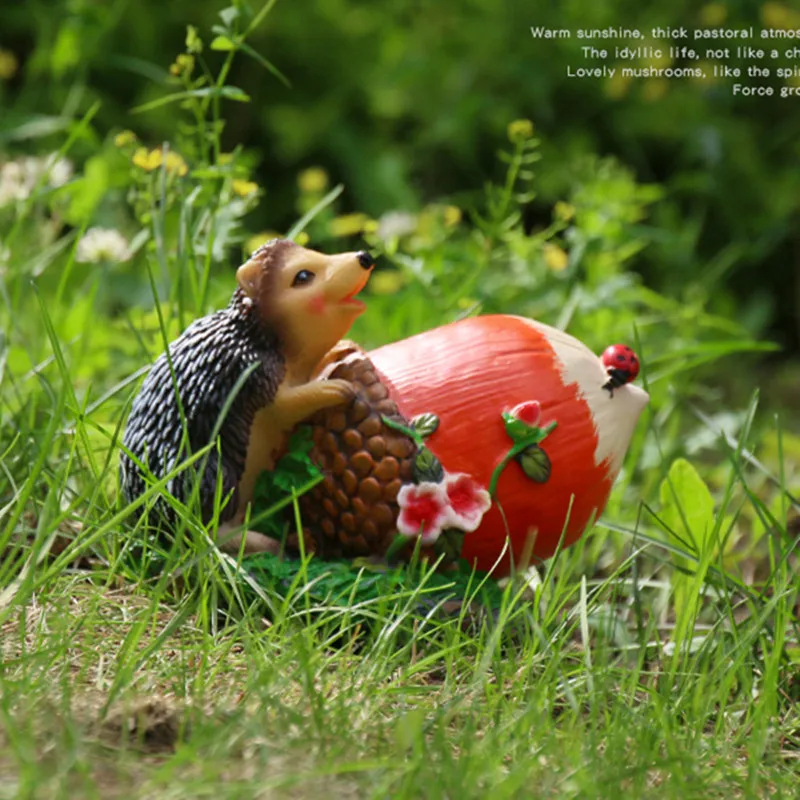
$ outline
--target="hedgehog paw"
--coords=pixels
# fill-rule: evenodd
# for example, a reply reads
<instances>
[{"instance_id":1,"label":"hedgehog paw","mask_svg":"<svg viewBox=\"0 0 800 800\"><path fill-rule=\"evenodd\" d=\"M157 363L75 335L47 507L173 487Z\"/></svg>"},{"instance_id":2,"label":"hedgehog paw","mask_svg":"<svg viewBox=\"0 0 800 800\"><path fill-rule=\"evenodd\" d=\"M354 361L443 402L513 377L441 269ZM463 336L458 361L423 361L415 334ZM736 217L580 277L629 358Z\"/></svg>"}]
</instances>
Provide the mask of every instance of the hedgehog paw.
<instances>
[{"instance_id":1,"label":"hedgehog paw","mask_svg":"<svg viewBox=\"0 0 800 800\"><path fill-rule=\"evenodd\" d=\"M220 524L217 536L221 551L237 556L241 551L246 555L265 552L276 555L280 554L281 543L274 539L259 532L248 530L236 530L240 527L234 522Z\"/></svg>"},{"instance_id":2,"label":"hedgehog paw","mask_svg":"<svg viewBox=\"0 0 800 800\"><path fill-rule=\"evenodd\" d=\"M357 390L356 386L352 382L342 379L319 380L318 385L322 402L319 407L322 408L329 407L349 402L356 396Z\"/></svg>"}]
</instances>

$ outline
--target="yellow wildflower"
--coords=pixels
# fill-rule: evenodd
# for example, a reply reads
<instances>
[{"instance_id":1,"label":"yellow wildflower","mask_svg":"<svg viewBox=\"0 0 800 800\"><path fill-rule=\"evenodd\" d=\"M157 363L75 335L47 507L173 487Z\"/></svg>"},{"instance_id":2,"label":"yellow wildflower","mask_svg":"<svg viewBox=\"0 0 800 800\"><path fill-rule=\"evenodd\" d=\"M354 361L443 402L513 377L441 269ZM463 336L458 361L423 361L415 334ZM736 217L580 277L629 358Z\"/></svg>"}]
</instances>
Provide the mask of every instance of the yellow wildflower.
<instances>
[{"instance_id":1,"label":"yellow wildflower","mask_svg":"<svg viewBox=\"0 0 800 800\"><path fill-rule=\"evenodd\" d=\"M304 231L300 231L294 238L295 243L301 246L305 246L309 242L310 238L308 234Z\"/></svg>"},{"instance_id":2,"label":"yellow wildflower","mask_svg":"<svg viewBox=\"0 0 800 800\"><path fill-rule=\"evenodd\" d=\"M162 153L160 149L149 150L144 147L139 147L134 153L132 159L132 163L136 166L146 171L152 171L160 167L162 163Z\"/></svg>"},{"instance_id":3,"label":"yellow wildflower","mask_svg":"<svg viewBox=\"0 0 800 800\"><path fill-rule=\"evenodd\" d=\"M358 234L364 231L369 219L365 213L350 213L352 214L342 215L331 220L329 224L329 231L332 236L341 237Z\"/></svg>"},{"instance_id":4,"label":"yellow wildflower","mask_svg":"<svg viewBox=\"0 0 800 800\"><path fill-rule=\"evenodd\" d=\"M462 212L457 206L449 205L444 208L444 223L446 227L453 227L461 221L462 217Z\"/></svg>"},{"instance_id":5,"label":"yellow wildflower","mask_svg":"<svg viewBox=\"0 0 800 800\"><path fill-rule=\"evenodd\" d=\"M0 80L9 80L16 74L19 65L17 57L13 52L0 48Z\"/></svg>"},{"instance_id":6,"label":"yellow wildflower","mask_svg":"<svg viewBox=\"0 0 800 800\"><path fill-rule=\"evenodd\" d=\"M575 206L563 201L557 201L554 207L553 214L556 219L566 222L571 220L575 214Z\"/></svg>"},{"instance_id":7,"label":"yellow wildflower","mask_svg":"<svg viewBox=\"0 0 800 800\"><path fill-rule=\"evenodd\" d=\"M543 254L546 266L553 272L562 272L568 265L568 255L561 247L549 242L543 246Z\"/></svg>"},{"instance_id":8,"label":"yellow wildflower","mask_svg":"<svg viewBox=\"0 0 800 800\"><path fill-rule=\"evenodd\" d=\"M173 151L169 151L166 156L165 161L165 167L167 172L171 174L176 174L179 176L185 176L188 172L188 166L183 158L177 153Z\"/></svg>"},{"instance_id":9,"label":"yellow wildflower","mask_svg":"<svg viewBox=\"0 0 800 800\"><path fill-rule=\"evenodd\" d=\"M769 28L789 29L796 28L800 28L800 14L779 2L767 2L761 8L761 17L764 25Z\"/></svg>"},{"instance_id":10,"label":"yellow wildflower","mask_svg":"<svg viewBox=\"0 0 800 800\"><path fill-rule=\"evenodd\" d=\"M702 25L708 27L719 27L724 23L727 17L727 7L722 3L715 2L705 5L700 9L699 18Z\"/></svg>"},{"instance_id":11,"label":"yellow wildflower","mask_svg":"<svg viewBox=\"0 0 800 800\"><path fill-rule=\"evenodd\" d=\"M392 295L399 291L405 284L405 279L402 273L395 270L385 271L381 270L376 272L371 276L369 284L371 293L377 295Z\"/></svg>"},{"instance_id":12,"label":"yellow wildflower","mask_svg":"<svg viewBox=\"0 0 800 800\"><path fill-rule=\"evenodd\" d=\"M328 175L326 171L319 167L311 167L301 172L298 176L297 182L300 191L306 194L316 194L321 193L328 187Z\"/></svg>"},{"instance_id":13,"label":"yellow wildflower","mask_svg":"<svg viewBox=\"0 0 800 800\"><path fill-rule=\"evenodd\" d=\"M194 57L187 54L179 54L176 58L175 62L170 67L170 73L174 76L178 77L184 74L188 76L192 73L195 63Z\"/></svg>"},{"instance_id":14,"label":"yellow wildflower","mask_svg":"<svg viewBox=\"0 0 800 800\"><path fill-rule=\"evenodd\" d=\"M115 136L114 141L114 145L119 148L123 148L133 144L137 141L137 136L133 131L125 130Z\"/></svg>"},{"instance_id":15,"label":"yellow wildflower","mask_svg":"<svg viewBox=\"0 0 800 800\"><path fill-rule=\"evenodd\" d=\"M234 193L242 197L246 197L256 192L259 188L256 182L240 179L234 179L231 184L231 188L233 189Z\"/></svg>"},{"instance_id":16,"label":"yellow wildflower","mask_svg":"<svg viewBox=\"0 0 800 800\"><path fill-rule=\"evenodd\" d=\"M147 148L141 147L134 152L132 159L132 163L136 166L148 172L153 171L159 168L163 165L168 173L180 176L186 175L188 171L188 167L184 159L177 153L173 151L169 151L165 157L162 150L159 147L148 151Z\"/></svg>"},{"instance_id":17,"label":"yellow wildflower","mask_svg":"<svg viewBox=\"0 0 800 800\"><path fill-rule=\"evenodd\" d=\"M508 126L507 131L508 138L511 142L516 143L529 139L533 136L534 128L533 124L530 120L524 119L519 119L511 122Z\"/></svg>"}]
</instances>

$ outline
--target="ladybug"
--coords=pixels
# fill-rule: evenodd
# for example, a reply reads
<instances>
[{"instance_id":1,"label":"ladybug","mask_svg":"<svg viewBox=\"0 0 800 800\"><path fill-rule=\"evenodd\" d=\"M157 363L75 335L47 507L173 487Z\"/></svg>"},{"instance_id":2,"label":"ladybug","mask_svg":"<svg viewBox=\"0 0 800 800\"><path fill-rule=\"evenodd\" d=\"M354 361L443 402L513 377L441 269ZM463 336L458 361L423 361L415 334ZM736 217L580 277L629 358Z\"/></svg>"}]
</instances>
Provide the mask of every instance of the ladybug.
<instances>
[{"instance_id":1,"label":"ladybug","mask_svg":"<svg viewBox=\"0 0 800 800\"><path fill-rule=\"evenodd\" d=\"M601 359L603 364L607 371L609 378L602 388L607 389L612 397L614 389L622 386L632 381L637 377L640 367L639 359L633 350L626 345L616 344L608 347L603 353Z\"/></svg>"}]
</instances>

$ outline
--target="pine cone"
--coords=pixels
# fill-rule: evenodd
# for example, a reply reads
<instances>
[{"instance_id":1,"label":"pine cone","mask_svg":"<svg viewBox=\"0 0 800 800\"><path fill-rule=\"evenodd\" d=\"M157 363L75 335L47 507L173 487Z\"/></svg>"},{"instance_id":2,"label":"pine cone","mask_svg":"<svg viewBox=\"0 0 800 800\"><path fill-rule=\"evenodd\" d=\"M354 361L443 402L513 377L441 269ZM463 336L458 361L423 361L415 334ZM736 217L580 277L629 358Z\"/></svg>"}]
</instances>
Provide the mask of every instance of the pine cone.
<instances>
[{"instance_id":1,"label":"pine cone","mask_svg":"<svg viewBox=\"0 0 800 800\"><path fill-rule=\"evenodd\" d=\"M328 356L323 374L327 377L349 380L357 387L357 395L346 405L320 411L307 421L313 428L314 446L310 456L325 474L324 481L299 499L306 534L314 541L321 558L383 556L396 535L396 522L399 511L396 499L401 486L412 481L412 464L417 447L412 439L384 424L381 415L407 425L367 356L354 345L343 343Z\"/></svg>"}]
</instances>

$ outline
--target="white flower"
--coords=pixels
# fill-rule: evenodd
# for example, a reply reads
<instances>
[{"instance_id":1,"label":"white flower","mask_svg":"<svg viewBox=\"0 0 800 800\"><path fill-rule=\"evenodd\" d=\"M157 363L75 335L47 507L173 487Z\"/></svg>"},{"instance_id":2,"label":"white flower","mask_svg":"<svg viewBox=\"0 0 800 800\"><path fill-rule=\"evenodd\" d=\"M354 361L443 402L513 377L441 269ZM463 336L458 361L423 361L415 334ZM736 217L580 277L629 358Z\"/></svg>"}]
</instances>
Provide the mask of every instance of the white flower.
<instances>
[{"instance_id":1,"label":"white flower","mask_svg":"<svg viewBox=\"0 0 800 800\"><path fill-rule=\"evenodd\" d=\"M397 524L398 532L406 536L419 536L424 544L434 544L450 519L447 497L441 484L430 482L423 482L417 485L409 484L403 486L398 493L397 502L400 508Z\"/></svg>"},{"instance_id":2,"label":"white flower","mask_svg":"<svg viewBox=\"0 0 800 800\"><path fill-rule=\"evenodd\" d=\"M0 207L7 204L26 200L40 181L44 176L43 184L51 188L58 188L68 182L73 173L73 165L68 159L60 158L57 153L52 153L45 157L26 157L7 162L0 166Z\"/></svg>"},{"instance_id":3,"label":"white flower","mask_svg":"<svg viewBox=\"0 0 800 800\"><path fill-rule=\"evenodd\" d=\"M377 233L378 237L384 240L397 237L398 238L414 232L417 226L417 221L416 216L408 212L400 211L389 211L382 215L379 220Z\"/></svg>"},{"instance_id":4,"label":"white flower","mask_svg":"<svg viewBox=\"0 0 800 800\"><path fill-rule=\"evenodd\" d=\"M452 526L466 532L474 532L480 524L484 515L492 505L491 495L470 476L464 473L447 473L443 484L449 505L450 522Z\"/></svg>"},{"instance_id":5,"label":"white flower","mask_svg":"<svg viewBox=\"0 0 800 800\"><path fill-rule=\"evenodd\" d=\"M397 520L397 532L407 536L419 536L425 545L433 544L444 529L452 528L467 532L473 532L479 527L484 515L492 505L491 495L470 476L464 473L446 473L442 483L422 482L417 485L409 484L403 486L397 496L400 513Z\"/></svg>"},{"instance_id":6,"label":"white flower","mask_svg":"<svg viewBox=\"0 0 800 800\"><path fill-rule=\"evenodd\" d=\"M77 245L76 260L83 263L95 263L107 261L127 261L131 256L127 239L118 230L96 227L88 229Z\"/></svg>"},{"instance_id":7,"label":"white flower","mask_svg":"<svg viewBox=\"0 0 800 800\"><path fill-rule=\"evenodd\" d=\"M68 159L59 157L54 153L49 156L45 162L45 168L48 172L48 182L51 187L56 188L63 186L69 181L73 174L73 165Z\"/></svg>"},{"instance_id":8,"label":"white flower","mask_svg":"<svg viewBox=\"0 0 800 800\"><path fill-rule=\"evenodd\" d=\"M0 207L15 201L20 201L26 199L30 193L30 188L27 184L24 170L22 164L16 161L4 163L0 168Z\"/></svg>"}]
</instances>

